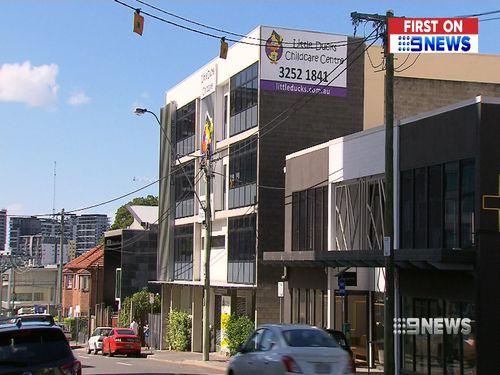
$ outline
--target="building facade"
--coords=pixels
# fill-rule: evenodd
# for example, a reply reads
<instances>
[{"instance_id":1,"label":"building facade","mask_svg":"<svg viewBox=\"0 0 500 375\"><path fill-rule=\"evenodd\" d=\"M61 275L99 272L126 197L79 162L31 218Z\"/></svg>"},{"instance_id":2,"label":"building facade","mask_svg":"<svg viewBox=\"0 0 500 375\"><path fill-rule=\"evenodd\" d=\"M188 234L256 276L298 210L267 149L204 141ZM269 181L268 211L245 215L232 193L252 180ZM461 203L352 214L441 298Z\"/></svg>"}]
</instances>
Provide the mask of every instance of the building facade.
<instances>
[{"instance_id":1,"label":"building facade","mask_svg":"<svg viewBox=\"0 0 500 375\"><path fill-rule=\"evenodd\" d=\"M41 224L39 219L35 217L11 217L9 220L9 245L11 252L13 256L17 255L18 251L19 237L28 235L37 235L41 233Z\"/></svg>"},{"instance_id":2,"label":"building facade","mask_svg":"<svg viewBox=\"0 0 500 375\"><path fill-rule=\"evenodd\" d=\"M97 310L96 305L100 305L103 300L104 282L104 244L88 251L65 265L63 271L63 293L62 297L63 313L64 317L72 317L96 315Z\"/></svg>"},{"instance_id":3,"label":"building facade","mask_svg":"<svg viewBox=\"0 0 500 375\"><path fill-rule=\"evenodd\" d=\"M7 233L7 210L5 209L0 209L0 252L4 252L7 248L6 249Z\"/></svg>"},{"instance_id":4,"label":"building facade","mask_svg":"<svg viewBox=\"0 0 500 375\"><path fill-rule=\"evenodd\" d=\"M24 307L31 308L38 306L51 313L57 311L55 306L56 296L57 274L57 268L53 266L37 267L26 268L12 267L4 271L2 275L2 309L11 313L16 313L18 309Z\"/></svg>"},{"instance_id":5,"label":"building facade","mask_svg":"<svg viewBox=\"0 0 500 375\"><path fill-rule=\"evenodd\" d=\"M35 235L33 236L19 236L18 243L18 250L17 255L24 261L26 265L33 266L38 266L55 265L59 263L60 238L58 237L45 236L41 235ZM68 263L68 241L65 239L63 246L63 263Z\"/></svg>"},{"instance_id":6,"label":"building facade","mask_svg":"<svg viewBox=\"0 0 500 375\"><path fill-rule=\"evenodd\" d=\"M205 201L211 199L212 221L210 267L210 324L214 327L212 347L221 350L224 323L229 314L246 314L258 324L280 321L280 310L275 280L283 270L261 263L265 252L283 248L285 182L283 172L286 154L340 136L361 130L363 122L363 84L364 62L359 50L363 40L342 36L276 28L258 27L243 41L268 40L268 48L237 43L229 51L227 60L215 59L167 92L167 105L162 112L163 126L171 136L172 144L162 135L160 162L162 184L160 188L160 212L164 219L160 223L158 270L158 281L162 286L164 311L174 308L189 311L193 317L192 350L201 351L201 334L205 229ZM207 140L205 128L213 125L211 162L212 176L211 197L207 197L202 166L202 152ZM291 42L298 40L325 44L328 51L313 52ZM315 65L303 59L324 61ZM277 54L273 53L273 43L278 43ZM167 180L171 170L173 179Z\"/></svg>"},{"instance_id":7,"label":"building facade","mask_svg":"<svg viewBox=\"0 0 500 375\"><path fill-rule=\"evenodd\" d=\"M86 251L96 247L106 231L109 229L109 218L104 214L85 214L77 217L76 232L76 254L81 255Z\"/></svg>"},{"instance_id":8,"label":"building facade","mask_svg":"<svg viewBox=\"0 0 500 375\"><path fill-rule=\"evenodd\" d=\"M158 285L150 284L156 280L156 270L158 227L158 206L149 206L131 205L126 208L132 215L133 221L129 228L109 231L105 233L104 256L104 262L105 266L103 300L106 306L112 306L114 310L119 310L122 300L147 287L152 292L157 293L161 290Z\"/></svg>"},{"instance_id":9,"label":"building facade","mask_svg":"<svg viewBox=\"0 0 500 375\"><path fill-rule=\"evenodd\" d=\"M498 221L500 171L498 147L494 146L498 136L500 115L500 99L476 98L404 120L395 129L394 237L396 273L396 317L470 319L471 330L439 334L395 335L397 373L406 374L456 373L489 373L494 364L493 350L489 344L498 335L494 285L498 284L498 259L494 250L500 243L500 227ZM385 128L376 128L331 141L288 156L286 170L285 251L264 254L264 262L284 268L284 278L274 280L284 283L284 322L308 323L325 326L324 314L328 327L347 331L358 359L365 360L373 366L383 364L383 293L385 287L383 245L384 177L384 151ZM326 294L326 300L321 304L321 296Z\"/></svg>"}]
</instances>

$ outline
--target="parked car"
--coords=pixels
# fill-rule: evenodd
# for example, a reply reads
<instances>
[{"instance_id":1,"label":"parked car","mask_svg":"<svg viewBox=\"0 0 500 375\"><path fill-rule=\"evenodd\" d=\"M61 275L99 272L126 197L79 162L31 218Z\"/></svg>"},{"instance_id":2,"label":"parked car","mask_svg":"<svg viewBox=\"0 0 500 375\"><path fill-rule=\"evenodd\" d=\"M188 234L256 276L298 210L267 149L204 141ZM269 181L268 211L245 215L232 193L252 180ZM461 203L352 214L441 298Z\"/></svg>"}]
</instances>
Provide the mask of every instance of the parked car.
<instances>
[{"instance_id":1,"label":"parked car","mask_svg":"<svg viewBox=\"0 0 500 375\"><path fill-rule=\"evenodd\" d=\"M75 358L68 342L60 328L50 322L30 321L24 322L21 318L17 318L16 323L6 322L0 322L0 374L42 374L81 375L81 363Z\"/></svg>"},{"instance_id":2,"label":"parked car","mask_svg":"<svg viewBox=\"0 0 500 375\"><path fill-rule=\"evenodd\" d=\"M132 329L128 328L114 328L103 338L102 349L102 355L108 354L112 356L116 354L126 354L127 356L134 355L137 357L141 357L141 343L140 338L136 335Z\"/></svg>"},{"instance_id":3,"label":"parked car","mask_svg":"<svg viewBox=\"0 0 500 375\"><path fill-rule=\"evenodd\" d=\"M92 334L87 343L87 353L90 354L94 350L94 354L98 354L98 351L103 349L102 348L103 340L113 328L111 327L97 327Z\"/></svg>"},{"instance_id":4,"label":"parked car","mask_svg":"<svg viewBox=\"0 0 500 375\"><path fill-rule=\"evenodd\" d=\"M312 374L333 374L338 375L343 374L348 362L348 355L326 331L316 327L305 325L279 324L267 324L259 327L250 337L246 343L238 348L239 352L230 361L228 367L228 375L239 375L262 374L268 375L293 373Z\"/></svg>"},{"instance_id":5,"label":"parked car","mask_svg":"<svg viewBox=\"0 0 500 375\"><path fill-rule=\"evenodd\" d=\"M349 353L349 360L347 368L348 371L346 373L352 374L356 374L355 358L354 354L343 332L338 330L326 329L326 330L330 335L330 336L336 340L340 347Z\"/></svg>"},{"instance_id":6,"label":"parked car","mask_svg":"<svg viewBox=\"0 0 500 375\"><path fill-rule=\"evenodd\" d=\"M53 316L49 314L17 314L19 315L14 315L0 318L0 324L4 322L15 324L19 318L23 323L26 322L36 322L47 323L51 325L55 325L55 321Z\"/></svg>"}]
</instances>

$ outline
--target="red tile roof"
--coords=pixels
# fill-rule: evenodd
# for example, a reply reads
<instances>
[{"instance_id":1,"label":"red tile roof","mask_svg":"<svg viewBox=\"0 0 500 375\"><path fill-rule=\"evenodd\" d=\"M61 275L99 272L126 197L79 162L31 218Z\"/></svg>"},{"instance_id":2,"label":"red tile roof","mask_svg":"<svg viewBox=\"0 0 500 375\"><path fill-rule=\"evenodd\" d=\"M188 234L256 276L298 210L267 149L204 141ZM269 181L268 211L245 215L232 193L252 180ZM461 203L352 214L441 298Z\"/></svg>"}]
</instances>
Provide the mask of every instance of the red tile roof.
<instances>
[{"instance_id":1,"label":"red tile roof","mask_svg":"<svg viewBox=\"0 0 500 375\"><path fill-rule=\"evenodd\" d=\"M71 261L64 266L64 270L86 269L95 266L104 266L104 245L100 245L84 253L80 256Z\"/></svg>"}]
</instances>

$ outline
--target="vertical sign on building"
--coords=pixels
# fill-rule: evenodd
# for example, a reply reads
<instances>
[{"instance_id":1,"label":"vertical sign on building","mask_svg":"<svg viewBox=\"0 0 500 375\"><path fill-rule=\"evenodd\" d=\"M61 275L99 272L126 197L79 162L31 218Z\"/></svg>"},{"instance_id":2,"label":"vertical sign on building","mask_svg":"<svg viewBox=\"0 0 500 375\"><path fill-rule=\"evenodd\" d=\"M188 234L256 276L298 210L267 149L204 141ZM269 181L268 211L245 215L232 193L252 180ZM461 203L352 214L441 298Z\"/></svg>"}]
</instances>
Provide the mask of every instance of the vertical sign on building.
<instances>
[{"instance_id":1,"label":"vertical sign on building","mask_svg":"<svg viewBox=\"0 0 500 375\"><path fill-rule=\"evenodd\" d=\"M266 40L261 48L260 59L260 67L261 75L260 86L261 90L306 94L314 94L345 97L347 93L347 72L345 68L347 64L347 37L338 35L268 27L261 27L261 39Z\"/></svg>"}]
</instances>

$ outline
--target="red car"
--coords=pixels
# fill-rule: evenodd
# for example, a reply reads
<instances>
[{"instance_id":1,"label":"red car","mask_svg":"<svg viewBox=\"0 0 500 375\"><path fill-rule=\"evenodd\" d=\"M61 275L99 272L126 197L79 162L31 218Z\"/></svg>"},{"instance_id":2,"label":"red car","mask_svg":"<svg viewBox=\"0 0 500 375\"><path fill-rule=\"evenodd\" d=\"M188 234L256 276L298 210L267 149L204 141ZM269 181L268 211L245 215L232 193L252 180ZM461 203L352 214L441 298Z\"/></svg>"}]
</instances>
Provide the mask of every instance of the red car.
<instances>
[{"instance_id":1,"label":"red car","mask_svg":"<svg viewBox=\"0 0 500 375\"><path fill-rule=\"evenodd\" d=\"M102 351L102 355L110 354L108 355L112 356L115 354L126 354L127 356L134 355L137 357L141 357L141 343L140 338L136 335L132 329L126 328L114 328L103 338Z\"/></svg>"}]
</instances>

